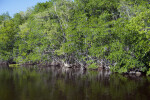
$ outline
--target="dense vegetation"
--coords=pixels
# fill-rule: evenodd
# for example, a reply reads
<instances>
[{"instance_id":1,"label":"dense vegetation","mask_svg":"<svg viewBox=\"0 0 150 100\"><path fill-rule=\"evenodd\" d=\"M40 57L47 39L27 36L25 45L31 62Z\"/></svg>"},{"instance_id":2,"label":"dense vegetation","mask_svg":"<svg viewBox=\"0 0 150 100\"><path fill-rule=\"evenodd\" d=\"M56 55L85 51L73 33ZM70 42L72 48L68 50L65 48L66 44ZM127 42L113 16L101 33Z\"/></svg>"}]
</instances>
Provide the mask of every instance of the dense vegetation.
<instances>
[{"instance_id":1,"label":"dense vegetation","mask_svg":"<svg viewBox=\"0 0 150 100\"><path fill-rule=\"evenodd\" d=\"M32 8L30 8L25 12L16 13L12 19L7 12L1 15L0 16L0 62L6 61L10 63L14 62L21 63L29 63L27 64L35 63L48 63L55 62L60 63L64 62L65 63L72 64L89 67L103 67L107 68L109 66L112 71L121 73L126 72L134 68L150 74L150 9L150 4L149 0L76 0L72 1L70 0L53 0L43 3L39 3Z\"/></svg>"}]
</instances>

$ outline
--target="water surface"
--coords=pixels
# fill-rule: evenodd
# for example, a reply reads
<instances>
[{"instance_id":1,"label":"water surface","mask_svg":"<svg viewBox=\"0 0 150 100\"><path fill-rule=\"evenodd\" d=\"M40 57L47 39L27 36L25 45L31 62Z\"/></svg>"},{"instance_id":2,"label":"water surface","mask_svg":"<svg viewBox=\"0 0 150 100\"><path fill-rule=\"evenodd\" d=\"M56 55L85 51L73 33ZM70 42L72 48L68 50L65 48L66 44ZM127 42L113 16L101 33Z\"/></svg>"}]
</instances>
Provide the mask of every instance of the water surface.
<instances>
[{"instance_id":1,"label":"water surface","mask_svg":"<svg viewBox=\"0 0 150 100\"><path fill-rule=\"evenodd\" d=\"M33 66L29 67L25 66L27 67L10 68L6 67L0 67L0 100L149 100L150 96L150 77L144 77L146 76L139 77L135 77L123 76L119 74L110 74L110 72L104 71L85 71L77 70L65 69L49 67L47 68Z\"/></svg>"}]
</instances>

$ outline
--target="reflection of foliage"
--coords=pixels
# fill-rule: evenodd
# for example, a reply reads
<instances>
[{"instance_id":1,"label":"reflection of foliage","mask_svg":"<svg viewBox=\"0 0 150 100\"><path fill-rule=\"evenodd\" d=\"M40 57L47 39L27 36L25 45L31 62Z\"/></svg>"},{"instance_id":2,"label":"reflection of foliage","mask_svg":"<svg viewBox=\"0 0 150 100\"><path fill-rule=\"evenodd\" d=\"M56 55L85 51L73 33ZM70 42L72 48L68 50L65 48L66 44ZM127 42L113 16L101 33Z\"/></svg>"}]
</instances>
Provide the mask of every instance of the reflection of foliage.
<instances>
[{"instance_id":1,"label":"reflection of foliage","mask_svg":"<svg viewBox=\"0 0 150 100\"><path fill-rule=\"evenodd\" d=\"M48 62L52 62L52 60L59 62L63 60L65 63L74 64L80 64L81 66L88 65L92 68L97 68L98 66L107 67L109 66L112 71L122 73L127 72L131 69L135 68L145 72L149 75L150 57L150 20L149 1L147 0L142 1L138 0L74 0L74 3L70 0L51 0L44 3L39 3L32 8L28 8L26 12L22 12L15 14L13 18L10 18L9 14L7 13L0 15L0 61L4 61L22 63L35 64L41 62L47 63Z\"/></svg>"},{"instance_id":2,"label":"reflection of foliage","mask_svg":"<svg viewBox=\"0 0 150 100\"><path fill-rule=\"evenodd\" d=\"M144 77L139 79L142 79L138 81L136 80L131 80L128 78L118 74L113 74L109 77L105 77L103 72L99 77L99 73L95 71L90 71L83 75L82 74L78 76L77 74L71 75L74 74L70 71L66 73L62 73L58 71L58 72L51 69L41 69L37 67L26 68L22 67L16 67L18 68L4 69L0 68L0 99L5 100L11 99L18 100L36 99L37 100L58 100L62 99L69 100L78 100L82 99L83 100L87 99L92 100L98 100L102 98L107 100L109 99L114 100L119 99L123 100L130 99L134 99L136 98L138 100L141 95L144 99L148 99L147 98L144 93L142 93L140 89L146 88L146 91L148 91L149 86L145 88L145 84L150 82L148 77L147 79ZM12 96L16 94L18 94L16 96ZM7 94L7 97L4 96Z\"/></svg>"}]
</instances>

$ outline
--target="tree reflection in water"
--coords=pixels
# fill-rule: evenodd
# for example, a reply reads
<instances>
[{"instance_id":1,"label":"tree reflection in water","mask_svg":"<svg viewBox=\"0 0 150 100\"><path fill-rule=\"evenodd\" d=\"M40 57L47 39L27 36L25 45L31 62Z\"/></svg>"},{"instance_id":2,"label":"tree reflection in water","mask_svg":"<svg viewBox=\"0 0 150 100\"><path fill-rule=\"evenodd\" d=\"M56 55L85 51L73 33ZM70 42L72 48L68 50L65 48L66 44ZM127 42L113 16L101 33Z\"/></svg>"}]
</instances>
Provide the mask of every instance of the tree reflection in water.
<instances>
[{"instance_id":1,"label":"tree reflection in water","mask_svg":"<svg viewBox=\"0 0 150 100\"><path fill-rule=\"evenodd\" d=\"M108 71L85 71L78 69L64 69L52 67L48 67L46 68L33 66L29 67L25 66L27 67L10 68L2 67L0 69L0 100L124 100L128 99L133 100L149 99L150 90L150 78L148 77L140 77L132 78L128 77L118 74L112 74Z\"/></svg>"}]
</instances>

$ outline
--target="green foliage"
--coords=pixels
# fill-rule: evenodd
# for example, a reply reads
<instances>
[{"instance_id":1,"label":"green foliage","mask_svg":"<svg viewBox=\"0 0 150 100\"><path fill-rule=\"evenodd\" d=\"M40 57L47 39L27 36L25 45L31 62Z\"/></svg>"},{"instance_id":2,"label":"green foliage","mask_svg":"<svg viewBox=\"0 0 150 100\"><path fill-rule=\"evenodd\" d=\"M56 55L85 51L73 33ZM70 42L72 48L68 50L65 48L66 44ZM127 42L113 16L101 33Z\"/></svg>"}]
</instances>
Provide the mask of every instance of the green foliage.
<instances>
[{"instance_id":1,"label":"green foliage","mask_svg":"<svg viewBox=\"0 0 150 100\"><path fill-rule=\"evenodd\" d=\"M149 70L147 72L147 76L149 76L150 74L150 67Z\"/></svg>"},{"instance_id":2,"label":"green foliage","mask_svg":"<svg viewBox=\"0 0 150 100\"><path fill-rule=\"evenodd\" d=\"M99 67L95 64L97 63L93 63L89 65L88 68L93 68L91 69L97 68Z\"/></svg>"},{"instance_id":3,"label":"green foliage","mask_svg":"<svg viewBox=\"0 0 150 100\"><path fill-rule=\"evenodd\" d=\"M10 17L8 12L5 12L7 13L2 13L4 14L0 15L0 24L2 24L2 22L6 20L10 20L12 18Z\"/></svg>"},{"instance_id":4,"label":"green foliage","mask_svg":"<svg viewBox=\"0 0 150 100\"><path fill-rule=\"evenodd\" d=\"M15 26L14 22L12 20L8 20L6 21L5 21L0 29L0 49L1 47L0 52L0 58L1 56L0 60L3 60L1 61L6 60L7 60L7 61L12 58L12 55L13 45L15 42L15 37L16 33L15 29L14 25Z\"/></svg>"},{"instance_id":5,"label":"green foliage","mask_svg":"<svg viewBox=\"0 0 150 100\"><path fill-rule=\"evenodd\" d=\"M35 5L34 10L35 13L41 12L51 7L53 4L52 2L47 2L43 3L37 3L37 5Z\"/></svg>"},{"instance_id":6,"label":"green foliage","mask_svg":"<svg viewBox=\"0 0 150 100\"><path fill-rule=\"evenodd\" d=\"M82 65L89 64L91 68L95 68L103 63L104 67L109 66L112 71L121 73L129 71L131 69L136 68L141 70L145 72L149 69L150 65L150 13L149 8L148 1L130 0L74 0L74 2L67 0L53 0L43 3L39 3L34 7L28 9L25 13L21 12L14 15L14 18L9 18L9 14L4 14L0 16L0 59L4 61L8 61L10 59L18 63L28 63L49 62L53 60L62 60L68 63L77 64L77 63Z\"/></svg>"}]
</instances>

